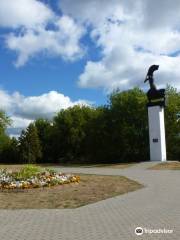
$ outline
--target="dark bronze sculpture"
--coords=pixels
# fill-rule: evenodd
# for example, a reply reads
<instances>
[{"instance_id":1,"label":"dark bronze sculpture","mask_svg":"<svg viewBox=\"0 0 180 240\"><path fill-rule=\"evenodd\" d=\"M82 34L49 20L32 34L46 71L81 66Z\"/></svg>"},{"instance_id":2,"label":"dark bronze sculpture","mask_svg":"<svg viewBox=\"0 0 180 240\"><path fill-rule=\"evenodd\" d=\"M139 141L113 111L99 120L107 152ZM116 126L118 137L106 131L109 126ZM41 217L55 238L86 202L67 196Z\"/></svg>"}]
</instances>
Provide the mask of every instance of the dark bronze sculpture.
<instances>
[{"instance_id":1,"label":"dark bronze sculpture","mask_svg":"<svg viewBox=\"0 0 180 240\"><path fill-rule=\"evenodd\" d=\"M154 71L158 70L159 69L159 65L151 65L147 73L146 77L144 81L144 84L147 80L148 82L149 80L150 88L147 93L147 96L149 101L148 106L152 106L156 105L165 106L165 89L159 89L158 91L154 83L154 79L153 75Z\"/></svg>"},{"instance_id":2,"label":"dark bronze sculpture","mask_svg":"<svg viewBox=\"0 0 180 240\"><path fill-rule=\"evenodd\" d=\"M158 70L159 66L160 65L154 65L150 66L150 67L147 73L146 78L144 82L145 83L147 81L149 81L150 87L152 89L156 89L156 87L154 83L154 80L153 75L154 71Z\"/></svg>"}]
</instances>

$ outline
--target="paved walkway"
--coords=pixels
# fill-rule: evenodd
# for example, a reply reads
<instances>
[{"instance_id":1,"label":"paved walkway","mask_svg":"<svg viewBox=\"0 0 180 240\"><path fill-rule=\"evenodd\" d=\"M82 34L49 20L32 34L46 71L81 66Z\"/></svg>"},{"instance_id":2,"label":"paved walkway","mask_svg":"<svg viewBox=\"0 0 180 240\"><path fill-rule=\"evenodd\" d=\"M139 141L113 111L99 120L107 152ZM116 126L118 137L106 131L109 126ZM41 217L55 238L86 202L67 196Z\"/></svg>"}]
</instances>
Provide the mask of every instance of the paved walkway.
<instances>
[{"instance_id":1,"label":"paved walkway","mask_svg":"<svg viewBox=\"0 0 180 240\"><path fill-rule=\"evenodd\" d=\"M164 171L146 170L153 163L141 163L126 169L94 168L61 168L61 171L67 172L86 173L109 175L123 175L140 182L145 185L145 188L113 198L105 200L76 209L70 210L0 210L0 240L116 240L157 239L167 240L165 239L180 240L180 171ZM172 229L174 233L162 234L151 234L145 233L138 237L134 232L136 227L140 227L148 229Z\"/></svg>"}]
</instances>

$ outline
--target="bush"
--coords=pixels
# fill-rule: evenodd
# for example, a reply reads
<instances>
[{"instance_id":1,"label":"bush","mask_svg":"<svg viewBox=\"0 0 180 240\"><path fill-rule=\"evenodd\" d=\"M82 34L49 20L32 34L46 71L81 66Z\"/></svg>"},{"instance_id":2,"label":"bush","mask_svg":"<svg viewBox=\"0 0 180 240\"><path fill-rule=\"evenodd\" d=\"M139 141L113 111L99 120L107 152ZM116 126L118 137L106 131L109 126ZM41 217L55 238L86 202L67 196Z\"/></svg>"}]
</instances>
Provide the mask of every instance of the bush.
<instances>
[{"instance_id":1,"label":"bush","mask_svg":"<svg viewBox=\"0 0 180 240\"><path fill-rule=\"evenodd\" d=\"M16 178L20 180L21 179L28 179L34 176L35 176L41 172L42 170L40 167L32 165L28 164L30 165L28 165L24 167L18 172L14 173L16 174Z\"/></svg>"}]
</instances>

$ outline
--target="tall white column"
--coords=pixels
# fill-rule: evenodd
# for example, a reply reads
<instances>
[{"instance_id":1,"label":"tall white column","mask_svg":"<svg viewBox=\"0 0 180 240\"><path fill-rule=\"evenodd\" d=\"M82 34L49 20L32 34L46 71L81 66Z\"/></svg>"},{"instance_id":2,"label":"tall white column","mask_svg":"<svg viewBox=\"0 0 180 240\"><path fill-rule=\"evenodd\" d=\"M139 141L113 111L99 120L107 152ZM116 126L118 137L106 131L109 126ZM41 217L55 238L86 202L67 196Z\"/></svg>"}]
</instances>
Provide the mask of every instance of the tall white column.
<instances>
[{"instance_id":1,"label":"tall white column","mask_svg":"<svg viewBox=\"0 0 180 240\"><path fill-rule=\"evenodd\" d=\"M150 151L150 160L153 161L166 161L166 146L165 133L164 114L164 107L162 106L148 106L148 111L149 127L149 131Z\"/></svg>"}]
</instances>

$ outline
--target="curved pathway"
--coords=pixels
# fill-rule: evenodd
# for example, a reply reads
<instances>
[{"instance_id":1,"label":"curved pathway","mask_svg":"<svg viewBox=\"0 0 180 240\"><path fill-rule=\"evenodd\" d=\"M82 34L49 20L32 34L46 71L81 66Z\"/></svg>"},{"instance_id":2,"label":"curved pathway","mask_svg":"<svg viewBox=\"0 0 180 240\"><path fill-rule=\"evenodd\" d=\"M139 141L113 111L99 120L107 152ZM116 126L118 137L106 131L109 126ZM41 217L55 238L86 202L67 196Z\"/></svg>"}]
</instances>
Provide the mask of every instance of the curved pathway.
<instances>
[{"instance_id":1,"label":"curved pathway","mask_svg":"<svg viewBox=\"0 0 180 240\"><path fill-rule=\"evenodd\" d=\"M142 189L82 207L77 209L47 210L0 210L0 239L3 240L116 240L157 239L167 240L165 239L180 240L180 171L156 170L147 170L147 168L156 163L147 162L134 165L126 169L96 168L61 168L61 171L68 172L109 175L122 175L138 181L146 186ZM145 233L139 237L135 233L135 227L142 227L144 231L148 229L164 229L173 230L173 233Z\"/></svg>"}]
</instances>

